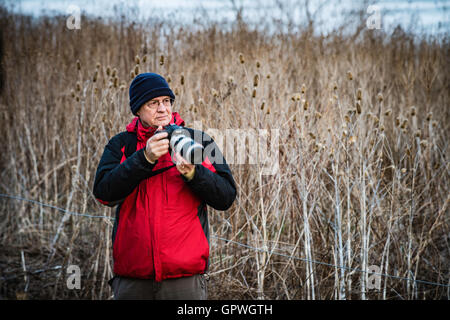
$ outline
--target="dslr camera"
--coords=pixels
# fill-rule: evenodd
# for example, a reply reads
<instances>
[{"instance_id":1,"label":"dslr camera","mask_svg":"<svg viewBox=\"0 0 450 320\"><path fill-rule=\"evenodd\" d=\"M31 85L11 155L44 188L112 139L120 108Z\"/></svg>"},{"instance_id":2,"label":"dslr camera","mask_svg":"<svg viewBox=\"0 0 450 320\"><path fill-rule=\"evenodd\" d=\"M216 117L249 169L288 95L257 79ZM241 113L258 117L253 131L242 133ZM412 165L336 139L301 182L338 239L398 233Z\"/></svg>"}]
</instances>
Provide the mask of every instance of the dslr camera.
<instances>
[{"instance_id":1,"label":"dslr camera","mask_svg":"<svg viewBox=\"0 0 450 320\"><path fill-rule=\"evenodd\" d=\"M167 132L168 134L169 145L172 150L181 155L187 161L192 164L201 164L204 160L204 146L194 141L191 137L188 131L184 128L175 124L170 124L163 127L163 130L159 130L158 132Z\"/></svg>"}]
</instances>

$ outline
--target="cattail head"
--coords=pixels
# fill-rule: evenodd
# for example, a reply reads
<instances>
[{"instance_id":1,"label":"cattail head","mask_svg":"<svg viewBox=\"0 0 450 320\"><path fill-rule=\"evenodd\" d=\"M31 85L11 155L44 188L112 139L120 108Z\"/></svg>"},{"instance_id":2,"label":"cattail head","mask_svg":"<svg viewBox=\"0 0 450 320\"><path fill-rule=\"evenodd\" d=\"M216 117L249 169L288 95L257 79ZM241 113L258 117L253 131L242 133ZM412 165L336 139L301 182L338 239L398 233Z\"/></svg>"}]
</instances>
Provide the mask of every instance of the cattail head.
<instances>
[{"instance_id":1,"label":"cattail head","mask_svg":"<svg viewBox=\"0 0 450 320\"><path fill-rule=\"evenodd\" d=\"M306 85L304 84L302 84L301 88L301 92L303 95L306 91Z\"/></svg>"},{"instance_id":2,"label":"cattail head","mask_svg":"<svg viewBox=\"0 0 450 320\"><path fill-rule=\"evenodd\" d=\"M316 111L315 113L315 117L318 119L319 119L323 116L322 115L320 112Z\"/></svg>"},{"instance_id":3,"label":"cattail head","mask_svg":"<svg viewBox=\"0 0 450 320\"><path fill-rule=\"evenodd\" d=\"M72 88L71 93L72 98L75 98L75 92Z\"/></svg>"},{"instance_id":4,"label":"cattail head","mask_svg":"<svg viewBox=\"0 0 450 320\"><path fill-rule=\"evenodd\" d=\"M253 89L252 96L252 98L255 98L256 96L256 89Z\"/></svg>"},{"instance_id":5,"label":"cattail head","mask_svg":"<svg viewBox=\"0 0 450 320\"><path fill-rule=\"evenodd\" d=\"M166 79L168 83L171 83L172 81L171 77L169 74Z\"/></svg>"},{"instance_id":6,"label":"cattail head","mask_svg":"<svg viewBox=\"0 0 450 320\"><path fill-rule=\"evenodd\" d=\"M361 100L362 98L362 90L363 89L359 88L357 90L357 100Z\"/></svg>"},{"instance_id":7,"label":"cattail head","mask_svg":"<svg viewBox=\"0 0 450 320\"><path fill-rule=\"evenodd\" d=\"M253 82L254 87L257 87L259 83L259 76L257 73L254 77Z\"/></svg>"},{"instance_id":8,"label":"cattail head","mask_svg":"<svg viewBox=\"0 0 450 320\"><path fill-rule=\"evenodd\" d=\"M114 68L113 67L111 75L113 78L117 76L117 70L118 69Z\"/></svg>"},{"instance_id":9,"label":"cattail head","mask_svg":"<svg viewBox=\"0 0 450 320\"><path fill-rule=\"evenodd\" d=\"M271 78L271 74L269 74L271 73L267 74L266 78L269 79Z\"/></svg>"},{"instance_id":10,"label":"cattail head","mask_svg":"<svg viewBox=\"0 0 450 320\"><path fill-rule=\"evenodd\" d=\"M309 135L312 139L316 139L316 136L311 132L308 133Z\"/></svg>"},{"instance_id":11,"label":"cattail head","mask_svg":"<svg viewBox=\"0 0 450 320\"><path fill-rule=\"evenodd\" d=\"M142 58L142 62L145 63L146 63L147 59L147 57L145 54Z\"/></svg>"},{"instance_id":12,"label":"cattail head","mask_svg":"<svg viewBox=\"0 0 450 320\"><path fill-rule=\"evenodd\" d=\"M113 81L114 87L117 88L119 84L119 80L116 76Z\"/></svg>"},{"instance_id":13,"label":"cattail head","mask_svg":"<svg viewBox=\"0 0 450 320\"><path fill-rule=\"evenodd\" d=\"M259 68L260 68L261 65L259 61L256 62L256 67Z\"/></svg>"},{"instance_id":14,"label":"cattail head","mask_svg":"<svg viewBox=\"0 0 450 320\"><path fill-rule=\"evenodd\" d=\"M308 109L308 105L309 105L307 100L303 99L302 101L303 109L306 111Z\"/></svg>"},{"instance_id":15,"label":"cattail head","mask_svg":"<svg viewBox=\"0 0 450 320\"><path fill-rule=\"evenodd\" d=\"M245 63L244 56L242 53L239 53L239 60L241 64L244 64Z\"/></svg>"},{"instance_id":16,"label":"cattail head","mask_svg":"<svg viewBox=\"0 0 450 320\"><path fill-rule=\"evenodd\" d=\"M211 94L212 94L214 98L217 98L219 95L218 91L216 89L212 88L211 90Z\"/></svg>"},{"instance_id":17,"label":"cattail head","mask_svg":"<svg viewBox=\"0 0 450 320\"><path fill-rule=\"evenodd\" d=\"M379 124L379 118L378 117L374 115L373 117L374 123L377 127Z\"/></svg>"},{"instance_id":18,"label":"cattail head","mask_svg":"<svg viewBox=\"0 0 450 320\"><path fill-rule=\"evenodd\" d=\"M181 74L180 83L182 86L184 85L185 81L184 74Z\"/></svg>"},{"instance_id":19,"label":"cattail head","mask_svg":"<svg viewBox=\"0 0 450 320\"><path fill-rule=\"evenodd\" d=\"M76 85L76 91L80 92L81 90L81 86L80 82L77 82Z\"/></svg>"},{"instance_id":20,"label":"cattail head","mask_svg":"<svg viewBox=\"0 0 450 320\"><path fill-rule=\"evenodd\" d=\"M335 92L338 88L336 81L334 84L333 82L333 89Z\"/></svg>"},{"instance_id":21,"label":"cattail head","mask_svg":"<svg viewBox=\"0 0 450 320\"><path fill-rule=\"evenodd\" d=\"M78 71L81 70L81 64L79 60L77 60L76 63L77 69Z\"/></svg>"},{"instance_id":22,"label":"cattail head","mask_svg":"<svg viewBox=\"0 0 450 320\"><path fill-rule=\"evenodd\" d=\"M130 78L133 79L135 78L135 74L134 71L130 71Z\"/></svg>"},{"instance_id":23,"label":"cattail head","mask_svg":"<svg viewBox=\"0 0 450 320\"><path fill-rule=\"evenodd\" d=\"M400 127L401 129L405 129L407 125L408 121L407 119L404 119Z\"/></svg>"},{"instance_id":24,"label":"cattail head","mask_svg":"<svg viewBox=\"0 0 450 320\"><path fill-rule=\"evenodd\" d=\"M93 82L96 82L98 77L98 71L97 69L94 73L93 80Z\"/></svg>"},{"instance_id":25,"label":"cattail head","mask_svg":"<svg viewBox=\"0 0 450 320\"><path fill-rule=\"evenodd\" d=\"M135 57L135 62L137 65L140 64L140 58L137 54Z\"/></svg>"},{"instance_id":26,"label":"cattail head","mask_svg":"<svg viewBox=\"0 0 450 320\"><path fill-rule=\"evenodd\" d=\"M426 120L429 121L432 119L432 112L429 112L427 115Z\"/></svg>"},{"instance_id":27,"label":"cattail head","mask_svg":"<svg viewBox=\"0 0 450 320\"><path fill-rule=\"evenodd\" d=\"M261 105L260 109L263 110L264 110L265 104L265 100L263 100L261 104Z\"/></svg>"},{"instance_id":28,"label":"cattail head","mask_svg":"<svg viewBox=\"0 0 450 320\"><path fill-rule=\"evenodd\" d=\"M320 144L319 143L315 143L313 149L314 153L317 153L320 149Z\"/></svg>"},{"instance_id":29,"label":"cattail head","mask_svg":"<svg viewBox=\"0 0 450 320\"><path fill-rule=\"evenodd\" d=\"M110 76L111 74L111 70L110 66L107 66L106 71L107 76Z\"/></svg>"},{"instance_id":30,"label":"cattail head","mask_svg":"<svg viewBox=\"0 0 450 320\"><path fill-rule=\"evenodd\" d=\"M161 55L159 61L160 66L164 65L164 55Z\"/></svg>"},{"instance_id":31,"label":"cattail head","mask_svg":"<svg viewBox=\"0 0 450 320\"><path fill-rule=\"evenodd\" d=\"M421 137L421 130L419 129L415 131L414 136L417 137Z\"/></svg>"},{"instance_id":32,"label":"cattail head","mask_svg":"<svg viewBox=\"0 0 450 320\"><path fill-rule=\"evenodd\" d=\"M347 76L348 80L353 80L353 76L351 71L350 70L347 72Z\"/></svg>"},{"instance_id":33,"label":"cattail head","mask_svg":"<svg viewBox=\"0 0 450 320\"><path fill-rule=\"evenodd\" d=\"M356 110L358 114L361 114L362 112L361 104L361 100L357 100L356 103Z\"/></svg>"},{"instance_id":34,"label":"cattail head","mask_svg":"<svg viewBox=\"0 0 450 320\"><path fill-rule=\"evenodd\" d=\"M134 72L137 76L140 72L139 73L140 70L139 65L135 65Z\"/></svg>"},{"instance_id":35,"label":"cattail head","mask_svg":"<svg viewBox=\"0 0 450 320\"><path fill-rule=\"evenodd\" d=\"M391 114L392 110L391 109L387 109L389 110L386 110L384 114L386 115L384 116L389 116Z\"/></svg>"},{"instance_id":36,"label":"cattail head","mask_svg":"<svg viewBox=\"0 0 450 320\"><path fill-rule=\"evenodd\" d=\"M414 106L411 107L411 113L410 111L411 116L415 116L416 114L416 107Z\"/></svg>"},{"instance_id":37,"label":"cattail head","mask_svg":"<svg viewBox=\"0 0 450 320\"><path fill-rule=\"evenodd\" d=\"M383 101L383 96L381 92L377 94L377 98L379 102Z\"/></svg>"}]
</instances>

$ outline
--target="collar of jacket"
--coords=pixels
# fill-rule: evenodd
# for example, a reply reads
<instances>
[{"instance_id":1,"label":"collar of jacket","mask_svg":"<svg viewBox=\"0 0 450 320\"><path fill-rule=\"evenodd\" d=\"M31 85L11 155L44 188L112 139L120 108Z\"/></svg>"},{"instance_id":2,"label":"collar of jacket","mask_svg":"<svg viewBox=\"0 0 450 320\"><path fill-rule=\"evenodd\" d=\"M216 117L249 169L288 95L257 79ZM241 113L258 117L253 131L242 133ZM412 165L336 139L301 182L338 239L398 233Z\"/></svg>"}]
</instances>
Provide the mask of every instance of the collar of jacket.
<instances>
[{"instance_id":1,"label":"collar of jacket","mask_svg":"<svg viewBox=\"0 0 450 320\"><path fill-rule=\"evenodd\" d=\"M155 132L157 128L151 127L144 127L139 119L139 117L135 117L127 126L126 128L128 132L135 132L137 136L138 141L147 141ZM173 112L170 124L175 124L180 126L184 126L185 124L184 120L183 120L177 112Z\"/></svg>"}]
</instances>

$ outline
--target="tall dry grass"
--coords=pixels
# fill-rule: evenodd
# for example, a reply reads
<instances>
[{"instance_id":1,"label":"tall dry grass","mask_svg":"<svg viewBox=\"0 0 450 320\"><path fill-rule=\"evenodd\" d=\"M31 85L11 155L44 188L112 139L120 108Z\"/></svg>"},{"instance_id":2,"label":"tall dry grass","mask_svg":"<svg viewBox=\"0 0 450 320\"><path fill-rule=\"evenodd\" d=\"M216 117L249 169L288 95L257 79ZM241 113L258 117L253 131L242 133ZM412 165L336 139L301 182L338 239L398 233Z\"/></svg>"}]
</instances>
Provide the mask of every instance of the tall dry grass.
<instances>
[{"instance_id":1,"label":"tall dry grass","mask_svg":"<svg viewBox=\"0 0 450 320\"><path fill-rule=\"evenodd\" d=\"M449 78L449 41L415 37L398 30L391 36L361 28L352 35L314 36L311 29L296 33L254 31L240 20L228 32L213 23L202 28L181 27L174 22L157 22L141 25L122 20L115 24L83 17L81 30L67 30L64 17L32 19L0 10L4 47L0 126L2 139L0 192L35 200L76 212L114 216L114 211L97 203L91 192L95 171L104 146L112 136L123 130L132 117L128 104L128 86L133 76L140 72L156 72L166 76L177 96L175 108L189 125L200 119L204 129L280 129L279 173L271 176L261 175L261 165L230 165L238 187L238 199L227 212L210 211L211 234L262 249L256 250L211 238L209 298L226 299L438 299L450 297L448 288L382 277L380 289L370 289L371 275L353 269L367 270L372 265L380 266L380 272L396 276L449 284ZM1 298L109 299L112 294L106 281L112 276L111 242L112 222L107 220L73 216L42 206L0 198L0 248ZM72 264L80 265L82 278L80 290L68 290L66 267ZM346 267L336 268L311 262L313 260Z\"/></svg>"}]
</instances>

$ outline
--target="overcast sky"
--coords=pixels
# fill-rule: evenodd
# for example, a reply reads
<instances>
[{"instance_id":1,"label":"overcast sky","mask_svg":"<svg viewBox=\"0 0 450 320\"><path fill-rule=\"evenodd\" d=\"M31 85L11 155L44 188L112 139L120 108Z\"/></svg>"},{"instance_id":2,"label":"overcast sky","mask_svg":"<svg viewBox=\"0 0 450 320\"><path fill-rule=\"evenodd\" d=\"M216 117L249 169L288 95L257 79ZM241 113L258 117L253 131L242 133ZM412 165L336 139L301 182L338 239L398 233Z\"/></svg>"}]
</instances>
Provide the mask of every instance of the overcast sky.
<instances>
[{"instance_id":1,"label":"overcast sky","mask_svg":"<svg viewBox=\"0 0 450 320\"><path fill-rule=\"evenodd\" d=\"M133 19L147 19L153 17L176 19L187 23L204 19L211 21L232 21L236 15L236 7L242 7L242 12L246 21L252 22L276 18L285 21L290 18L297 22L306 21L304 0L200 0L156 0L95 0L5 0L6 6L13 6L14 11L36 16L55 13L70 15L74 7L87 14L106 18L116 16L115 8ZM398 24L407 29L414 24L413 30L418 33L437 34L448 33L450 29L449 13L450 9L450 1L446 0L381 0L379 1L371 1L379 10L382 28L387 30ZM316 22L324 28L320 31L326 32L343 23L347 23L343 13L360 8L366 9L367 17L375 12L367 12L368 6L365 1L345 0L314 0L310 2L309 11L313 13L319 4L323 4L319 13L315 17ZM276 4L281 2L281 7Z\"/></svg>"}]
</instances>

